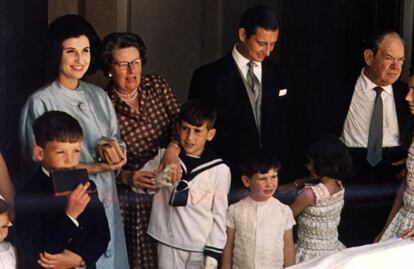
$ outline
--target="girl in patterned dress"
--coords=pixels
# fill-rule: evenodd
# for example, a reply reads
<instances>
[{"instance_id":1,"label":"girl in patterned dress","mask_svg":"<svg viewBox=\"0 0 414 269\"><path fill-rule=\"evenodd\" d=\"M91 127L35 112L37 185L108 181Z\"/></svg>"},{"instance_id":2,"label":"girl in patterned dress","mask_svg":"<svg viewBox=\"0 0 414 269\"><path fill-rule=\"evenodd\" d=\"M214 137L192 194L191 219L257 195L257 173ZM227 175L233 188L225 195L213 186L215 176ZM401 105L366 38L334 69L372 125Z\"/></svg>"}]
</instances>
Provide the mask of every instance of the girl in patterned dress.
<instances>
[{"instance_id":1,"label":"girl in patterned dress","mask_svg":"<svg viewBox=\"0 0 414 269\"><path fill-rule=\"evenodd\" d=\"M407 237L414 237L414 139L409 149L407 162L406 163L407 173L405 182L402 183L400 190L397 194L394 203L382 232L376 237L375 241L383 241L391 238L400 237L406 238ZM405 98L408 103L411 114L414 114L414 74L412 69L408 80L409 90Z\"/></svg>"},{"instance_id":2,"label":"girl in patterned dress","mask_svg":"<svg viewBox=\"0 0 414 269\"><path fill-rule=\"evenodd\" d=\"M296 261L297 263L317 257L330 254L346 248L338 239L338 233L337 228L340 221L340 216L344 203L344 188L339 180L343 178L350 172L352 162L346 147L338 138L329 136L311 145L308 151L308 157L309 161L307 166L312 178L318 180L318 183L314 185L305 185L305 187L290 206L295 217L298 217L298 239L296 245Z\"/></svg>"}]
</instances>

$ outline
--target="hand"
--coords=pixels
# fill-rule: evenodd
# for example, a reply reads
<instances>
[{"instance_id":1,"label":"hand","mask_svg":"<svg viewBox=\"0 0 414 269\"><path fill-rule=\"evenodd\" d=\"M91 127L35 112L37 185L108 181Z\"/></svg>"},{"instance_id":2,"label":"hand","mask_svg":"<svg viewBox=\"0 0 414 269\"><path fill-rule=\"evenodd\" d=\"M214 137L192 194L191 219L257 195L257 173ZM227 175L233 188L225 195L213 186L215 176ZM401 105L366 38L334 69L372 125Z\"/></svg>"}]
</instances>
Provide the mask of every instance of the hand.
<instances>
[{"instance_id":1,"label":"hand","mask_svg":"<svg viewBox=\"0 0 414 269\"><path fill-rule=\"evenodd\" d=\"M160 166L157 168L156 173L162 172L169 164L171 167L170 176L169 178L171 183L173 183L173 184L178 181L181 180L182 174L181 168L178 157L180 151L174 146L168 146L164 153L163 157L160 163Z\"/></svg>"},{"instance_id":2,"label":"hand","mask_svg":"<svg viewBox=\"0 0 414 269\"><path fill-rule=\"evenodd\" d=\"M132 171L130 176L129 185L136 188L147 188L153 190L157 189L156 188L155 183L153 179L155 177L155 173L151 172L142 171L136 170L137 171Z\"/></svg>"},{"instance_id":3,"label":"hand","mask_svg":"<svg viewBox=\"0 0 414 269\"><path fill-rule=\"evenodd\" d=\"M119 170L120 169L127 163L127 159L125 157L120 163L114 164L108 164L104 162L100 163L97 163L98 166L100 166L100 172L115 171Z\"/></svg>"},{"instance_id":4,"label":"hand","mask_svg":"<svg viewBox=\"0 0 414 269\"><path fill-rule=\"evenodd\" d=\"M406 162L405 158L391 163L392 167L393 166L404 166L394 177L396 179L404 179L407 173L407 170L405 166L402 165L404 165Z\"/></svg>"},{"instance_id":5,"label":"hand","mask_svg":"<svg viewBox=\"0 0 414 269\"><path fill-rule=\"evenodd\" d=\"M77 219L79 215L83 212L90 200L90 196L87 192L88 187L89 189L90 184L91 183L87 182L83 184L79 184L69 195L68 200L66 207L66 213L70 216L75 219Z\"/></svg>"},{"instance_id":6,"label":"hand","mask_svg":"<svg viewBox=\"0 0 414 269\"><path fill-rule=\"evenodd\" d=\"M56 254L50 254L46 252L40 253L38 262L43 268L64 269L70 268L79 267L83 260L80 256L75 253L65 249L62 253Z\"/></svg>"},{"instance_id":7,"label":"hand","mask_svg":"<svg viewBox=\"0 0 414 269\"><path fill-rule=\"evenodd\" d=\"M399 160L391 163L392 166L397 166L402 165L406 163L406 158Z\"/></svg>"},{"instance_id":8,"label":"hand","mask_svg":"<svg viewBox=\"0 0 414 269\"><path fill-rule=\"evenodd\" d=\"M292 192L297 191L297 189L294 183L289 183L287 184L279 185L277 189L277 191L281 193Z\"/></svg>"},{"instance_id":9,"label":"hand","mask_svg":"<svg viewBox=\"0 0 414 269\"><path fill-rule=\"evenodd\" d=\"M402 232L399 236L400 237L405 239L409 239L414 240L414 227L413 227L411 228L410 228Z\"/></svg>"},{"instance_id":10,"label":"hand","mask_svg":"<svg viewBox=\"0 0 414 269\"><path fill-rule=\"evenodd\" d=\"M78 165L77 168L82 169L80 168L87 169L89 175L90 174L96 174L104 172L112 171L116 171L120 169L127 163L127 159L125 157L120 163L114 164L111 165L103 162L96 163L90 164L83 163Z\"/></svg>"}]
</instances>

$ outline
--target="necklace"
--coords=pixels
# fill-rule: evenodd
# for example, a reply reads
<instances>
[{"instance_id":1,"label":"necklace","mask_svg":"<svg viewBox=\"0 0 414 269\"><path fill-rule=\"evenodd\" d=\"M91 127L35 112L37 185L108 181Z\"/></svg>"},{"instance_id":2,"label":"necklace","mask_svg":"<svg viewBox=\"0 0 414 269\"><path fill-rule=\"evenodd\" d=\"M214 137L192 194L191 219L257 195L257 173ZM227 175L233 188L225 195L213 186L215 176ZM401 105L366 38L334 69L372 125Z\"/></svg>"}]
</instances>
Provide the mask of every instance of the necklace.
<instances>
[{"instance_id":1,"label":"necklace","mask_svg":"<svg viewBox=\"0 0 414 269\"><path fill-rule=\"evenodd\" d=\"M136 89L130 93L126 94L122 94L118 91L115 88L114 90L115 92L121 100L127 103L129 103L133 101L137 98L138 93L138 89Z\"/></svg>"}]
</instances>

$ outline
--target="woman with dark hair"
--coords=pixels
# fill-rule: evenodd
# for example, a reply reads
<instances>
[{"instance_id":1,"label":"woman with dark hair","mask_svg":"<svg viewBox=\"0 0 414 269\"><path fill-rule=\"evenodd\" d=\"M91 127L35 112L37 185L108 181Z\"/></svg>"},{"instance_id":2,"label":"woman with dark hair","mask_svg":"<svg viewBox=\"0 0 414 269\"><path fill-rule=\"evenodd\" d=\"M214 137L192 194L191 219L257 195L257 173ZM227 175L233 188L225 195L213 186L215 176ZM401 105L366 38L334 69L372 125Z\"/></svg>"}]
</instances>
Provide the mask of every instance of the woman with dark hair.
<instances>
[{"instance_id":1,"label":"woman with dark hair","mask_svg":"<svg viewBox=\"0 0 414 269\"><path fill-rule=\"evenodd\" d=\"M97 262L97 268L128 268L126 248L115 181L114 171L119 170L127 161L111 165L104 162L98 162L98 157L95 150L97 142L102 137L112 138L120 142L120 134L115 112L111 102L106 93L101 88L81 80L85 73L93 71L96 59L93 55L99 52L100 40L92 26L82 16L72 15L65 15L54 20L50 25L48 31L48 52L47 67L49 82L30 96L21 111L19 127L19 137L22 155L32 172L38 165L34 160L31 153L35 143L32 127L34 120L46 111L57 110L64 111L79 121L84 133L84 139L82 143L81 158L81 168L87 168L90 177L97 186L99 197L104 206L110 229L111 240L105 253Z\"/></svg>"},{"instance_id":2,"label":"woman with dark hair","mask_svg":"<svg viewBox=\"0 0 414 269\"><path fill-rule=\"evenodd\" d=\"M165 80L157 75L142 75L142 66L146 60L146 48L140 36L132 33L121 32L108 34L103 40L103 73L111 79L106 89L115 108L120 126L122 138L126 142L128 151L128 161L118 177L118 191L124 223L129 258L131 268L157 268L157 259L155 243L146 233L150 216L152 196L147 194L140 194L132 191L130 187L155 189L152 179L154 174L137 170L156 155L159 149L167 147L167 156L163 156L173 162L178 155L179 151L178 143L173 140L179 109L179 105L171 89ZM179 177L180 166L176 165L171 176L175 178Z\"/></svg>"}]
</instances>

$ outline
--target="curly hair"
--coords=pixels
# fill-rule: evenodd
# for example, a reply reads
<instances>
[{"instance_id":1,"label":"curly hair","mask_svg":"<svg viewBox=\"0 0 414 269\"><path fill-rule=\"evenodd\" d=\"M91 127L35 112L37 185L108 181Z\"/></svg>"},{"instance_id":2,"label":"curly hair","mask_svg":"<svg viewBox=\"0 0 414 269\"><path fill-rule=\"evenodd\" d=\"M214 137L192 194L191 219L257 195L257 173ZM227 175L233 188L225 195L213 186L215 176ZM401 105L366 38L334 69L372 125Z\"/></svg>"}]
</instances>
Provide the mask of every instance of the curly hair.
<instances>
[{"instance_id":1,"label":"curly hair","mask_svg":"<svg viewBox=\"0 0 414 269\"><path fill-rule=\"evenodd\" d=\"M138 35L133 33L127 32L115 32L107 35L103 38L102 45L102 51L101 55L102 63L102 70L104 75L108 77L109 71L114 60L112 56L113 51L116 49L126 48L133 47L137 48L141 58L142 64L144 65L146 61L146 47L142 38Z\"/></svg>"}]
</instances>

